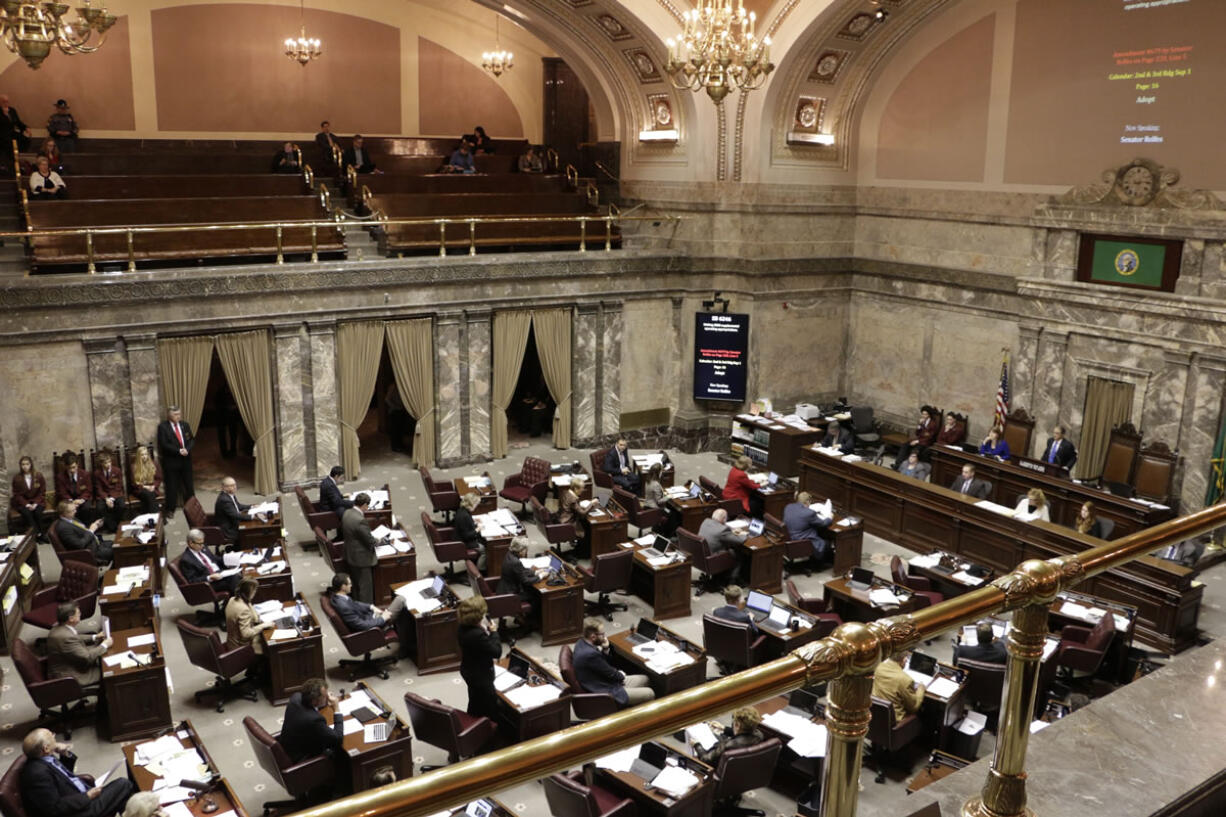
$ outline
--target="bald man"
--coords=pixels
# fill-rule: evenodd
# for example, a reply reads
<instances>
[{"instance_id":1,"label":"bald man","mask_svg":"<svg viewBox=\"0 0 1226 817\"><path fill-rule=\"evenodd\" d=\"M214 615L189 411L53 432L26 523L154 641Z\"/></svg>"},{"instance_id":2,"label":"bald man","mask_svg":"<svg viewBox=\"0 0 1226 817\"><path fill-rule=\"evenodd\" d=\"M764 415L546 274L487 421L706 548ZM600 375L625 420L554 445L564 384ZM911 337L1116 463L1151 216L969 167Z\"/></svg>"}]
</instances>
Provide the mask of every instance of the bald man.
<instances>
[{"instance_id":1,"label":"bald man","mask_svg":"<svg viewBox=\"0 0 1226 817\"><path fill-rule=\"evenodd\" d=\"M222 479L220 492L215 503L214 514L214 519L227 543L233 543L237 541L239 533L239 522L257 519L264 522L264 517L258 514L254 516L248 513L251 506L240 502L237 496L237 485L235 479L228 476Z\"/></svg>"},{"instance_id":2,"label":"bald man","mask_svg":"<svg viewBox=\"0 0 1226 817\"><path fill-rule=\"evenodd\" d=\"M29 817L112 817L122 811L135 789L126 775L117 775L103 787L92 786L73 772L77 759L71 751L71 745L57 742L53 733L49 729L39 728L30 732L23 741L22 747L26 762L21 772L20 785L22 805Z\"/></svg>"}]
</instances>

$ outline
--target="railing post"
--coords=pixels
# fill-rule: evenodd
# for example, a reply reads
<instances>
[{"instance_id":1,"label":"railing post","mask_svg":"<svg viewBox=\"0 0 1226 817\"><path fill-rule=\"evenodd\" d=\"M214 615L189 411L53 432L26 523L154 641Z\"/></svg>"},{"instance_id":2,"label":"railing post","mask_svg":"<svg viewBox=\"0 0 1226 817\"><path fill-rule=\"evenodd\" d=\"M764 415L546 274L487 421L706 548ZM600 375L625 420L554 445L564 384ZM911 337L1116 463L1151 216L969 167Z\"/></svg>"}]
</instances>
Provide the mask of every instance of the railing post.
<instances>
[{"instance_id":1,"label":"railing post","mask_svg":"<svg viewBox=\"0 0 1226 817\"><path fill-rule=\"evenodd\" d=\"M470 240L469 253L470 256L476 256L475 235L476 219L469 219L469 236Z\"/></svg>"},{"instance_id":2,"label":"railing post","mask_svg":"<svg viewBox=\"0 0 1226 817\"><path fill-rule=\"evenodd\" d=\"M276 264L284 264L283 249L283 233L282 228L279 224L276 228L276 239L277 247Z\"/></svg>"},{"instance_id":3,"label":"railing post","mask_svg":"<svg viewBox=\"0 0 1226 817\"><path fill-rule=\"evenodd\" d=\"M312 246L311 259L312 262L318 262L317 229L317 225L312 224L311 229L311 248Z\"/></svg>"},{"instance_id":4,"label":"railing post","mask_svg":"<svg viewBox=\"0 0 1226 817\"><path fill-rule=\"evenodd\" d=\"M580 245L579 252L587 252L586 241L586 233L587 217L580 217Z\"/></svg>"},{"instance_id":5,"label":"railing post","mask_svg":"<svg viewBox=\"0 0 1226 817\"><path fill-rule=\"evenodd\" d=\"M445 220L439 220L439 253L440 257L445 257L447 254L445 233L446 225Z\"/></svg>"},{"instance_id":6,"label":"railing post","mask_svg":"<svg viewBox=\"0 0 1226 817\"><path fill-rule=\"evenodd\" d=\"M604 248L606 252L611 252L611 228L612 216L606 216L604 220L605 222L605 246Z\"/></svg>"},{"instance_id":7,"label":"railing post","mask_svg":"<svg viewBox=\"0 0 1226 817\"><path fill-rule=\"evenodd\" d=\"M134 239L132 230L128 229L126 233L128 257L128 272L135 272L136 270L134 255Z\"/></svg>"},{"instance_id":8,"label":"railing post","mask_svg":"<svg viewBox=\"0 0 1226 817\"><path fill-rule=\"evenodd\" d=\"M827 755L824 766L824 778L822 782L820 812L823 817L851 817L856 813L863 741L868 731L871 714L871 694L873 679L871 675L849 675L830 682L826 719L828 732Z\"/></svg>"},{"instance_id":9,"label":"railing post","mask_svg":"<svg viewBox=\"0 0 1226 817\"><path fill-rule=\"evenodd\" d=\"M86 243L88 266L88 273L93 274L96 272L96 268L94 259L93 236L92 231L87 229L86 232Z\"/></svg>"}]
</instances>

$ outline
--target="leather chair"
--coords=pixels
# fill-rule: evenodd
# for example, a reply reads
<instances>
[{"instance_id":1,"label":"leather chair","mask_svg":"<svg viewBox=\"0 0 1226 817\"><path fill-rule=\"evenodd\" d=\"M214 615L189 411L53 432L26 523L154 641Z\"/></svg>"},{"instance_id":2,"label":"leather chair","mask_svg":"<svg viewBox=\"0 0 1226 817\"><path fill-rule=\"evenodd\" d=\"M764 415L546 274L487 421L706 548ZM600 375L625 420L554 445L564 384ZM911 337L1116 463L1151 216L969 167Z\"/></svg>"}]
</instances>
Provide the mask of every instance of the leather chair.
<instances>
[{"instance_id":1,"label":"leather chair","mask_svg":"<svg viewBox=\"0 0 1226 817\"><path fill-rule=\"evenodd\" d=\"M188 660L195 666L215 675L214 686L194 693L197 704L205 697L213 696L217 698L216 712L224 712L224 702L235 697L242 697L251 701L257 700L257 689L243 689L243 684L234 684L231 679L239 673L249 670L259 658L251 644L232 649L226 649L215 630L202 629L180 618L176 622Z\"/></svg>"},{"instance_id":2,"label":"leather chair","mask_svg":"<svg viewBox=\"0 0 1226 817\"><path fill-rule=\"evenodd\" d=\"M33 595L29 611L22 616L23 623L49 630L57 623L57 608L61 603L73 601L78 605L83 619L93 618L99 593L97 570L79 561L69 560L62 565L59 579L56 584L46 586Z\"/></svg>"},{"instance_id":3,"label":"leather chair","mask_svg":"<svg viewBox=\"0 0 1226 817\"><path fill-rule=\"evenodd\" d=\"M23 769L27 759L23 753L17 750L15 760L0 778L0 811L7 817L28 817L21 799L21 790L20 783Z\"/></svg>"},{"instance_id":4,"label":"leather chair","mask_svg":"<svg viewBox=\"0 0 1226 817\"><path fill-rule=\"evenodd\" d=\"M355 632L350 630L333 606L328 591L320 594L320 606L325 616L351 656L361 656L360 660L341 659L338 665L347 670L349 681L355 681L359 668L366 674L373 674L383 680L387 680L389 676L385 667L396 664L397 656L384 656L377 659L372 658L372 653L398 642L398 636L394 627L377 627Z\"/></svg>"},{"instance_id":5,"label":"leather chair","mask_svg":"<svg viewBox=\"0 0 1226 817\"><path fill-rule=\"evenodd\" d=\"M183 504L184 515L191 527L201 530L205 537L205 546L220 547L228 544L219 527L215 526L212 514L206 514L199 501L195 496L191 496Z\"/></svg>"},{"instance_id":6,"label":"leather chair","mask_svg":"<svg viewBox=\"0 0 1226 817\"><path fill-rule=\"evenodd\" d=\"M47 526L47 534L52 545L53 551L59 560L61 567L71 561L91 566L97 572L99 565L93 553L86 549L78 549L70 550L64 547L59 537L55 527L58 516Z\"/></svg>"},{"instance_id":7,"label":"leather chair","mask_svg":"<svg viewBox=\"0 0 1226 817\"><path fill-rule=\"evenodd\" d=\"M464 577L454 571L454 563L458 561L477 560L480 552L474 548L469 548L459 539L453 527L439 527L426 512L421 511L421 521L436 561L447 566L442 575L448 583L465 581Z\"/></svg>"},{"instance_id":8,"label":"leather chair","mask_svg":"<svg viewBox=\"0 0 1226 817\"><path fill-rule=\"evenodd\" d=\"M641 506L639 497L616 485L612 488L613 500L626 512L628 521L638 529L638 535L642 537L644 529L656 527L665 521L666 515L664 510L657 508L645 508Z\"/></svg>"},{"instance_id":9,"label":"leather chair","mask_svg":"<svg viewBox=\"0 0 1226 817\"><path fill-rule=\"evenodd\" d=\"M557 517L539 500L534 495L529 499L533 515L548 544L559 556L563 555L562 545L568 543L573 547L577 537L573 523L569 522L558 522Z\"/></svg>"},{"instance_id":10,"label":"leather chair","mask_svg":"<svg viewBox=\"0 0 1226 817\"><path fill-rule=\"evenodd\" d=\"M732 571L737 565L736 555L730 550L712 554L706 540L683 528L677 528L678 548L689 555L700 572L699 579L692 582L698 596L706 592L720 590L726 585Z\"/></svg>"},{"instance_id":11,"label":"leather chair","mask_svg":"<svg viewBox=\"0 0 1226 817\"><path fill-rule=\"evenodd\" d=\"M838 613L828 611L826 600L815 597L805 597L791 579L785 579L785 589L792 605L814 616L817 621L815 625L819 638L825 638L844 622Z\"/></svg>"},{"instance_id":12,"label":"leather chair","mask_svg":"<svg viewBox=\"0 0 1226 817\"><path fill-rule=\"evenodd\" d=\"M526 513L530 497L535 497L543 504L547 494L551 470L551 464L546 460L535 457L526 457L519 473L508 475L498 496L508 501L521 504L521 513Z\"/></svg>"},{"instance_id":13,"label":"leather chair","mask_svg":"<svg viewBox=\"0 0 1226 817\"><path fill-rule=\"evenodd\" d=\"M292 808L324 801L330 794L328 787L336 775L332 759L326 755L320 755L294 763L290 759L288 754L272 734L268 733L253 717L243 717L243 725L248 734L259 765L291 795L292 800L268 801L263 804L263 815L267 817L273 809Z\"/></svg>"},{"instance_id":14,"label":"leather chair","mask_svg":"<svg viewBox=\"0 0 1226 817\"><path fill-rule=\"evenodd\" d=\"M544 779L543 784L550 812L553 817L637 817L638 811L634 801L595 784L587 785L582 779L580 772L571 776L554 774Z\"/></svg>"},{"instance_id":15,"label":"leather chair","mask_svg":"<svg viewBox=\"0 0 1226 817\"><path fill-rule=\"evenodd\" d=\"M572 647L568 644L560 646L558 662L559 669L571 692L571 703L574 716L577 721L587 721L616 713L619 709L619 704L611 694L586 692L579 683L574 667Z\"/></svg>"},{"instance_id":16,"label":"leather chair","mask_svg":"<svg viewBox=\"0 0 1226 817\"><path fill-rule=\"evenodd\" d=\"M710 656L715 659L722 674L727 674L757 665L763 659L767 635L760 633L755 639L747 623L728 621L709 614L703 614L703 632L704 646Z\"/></svg>"},{"instance_id":17,"label":"leather chair","mask_svg":"<svg viewBox=\"0 0 1226 817\"><path fill-rule=\"evenodd\" d=\"M1104 517L1099 517L1100 529L1100 538L1104 540L1109 540L1114 530L1115 524L1115 520Z\"/></svg>"},{"instance_id":18,"label":"leather chair","mask_svg":"<svg viewBox=\"0 0 1226 817\"><path fill-rule=\"evenodd\" d=\"M876 765L877 772L875 783L884 783L886 778L885 765L903 748L922 734L922 725L918 713L910 714L900 720L896 716L893 705L888 701L875 696L871 698L870 721L867 737L871 743L871 755Z\"/></svg>"},{"instance_id":19,"label":"leather chair","mask_svg":"<svg viewBox=\"0 0 1226 817\"><path fill-rule=\"evenodd\" d=\"M460 495L450 483L439 484L434 481L427 467L421 466L418 470L425 490L430 500L433 513L437 514L441 512L444 516L444 523L450 523L453 514L460 507Z\"/></svg>"},{"instance_id":20,"label":"leather chair","mask_svg":"<svg viewBox=\"0 0 1226 817\"><path fill-rule=\"evenodd\" d=\"M590 456L590 463L592 467L593 479L595 486L599 488L612 489L615 483L613 481L612 476L605 471L603 465L608 454L611 448L604 448L591 453Z\"/></svg>"},{"instance_id":21,"label":"leather chair","mask_svg":"<svg viewBox=\"0 0 1226 817\"><path fill-rule=\"evenodd\" d=\"M473 560L466 560L466 568L470 585L475 593L479 593L487 603L488 615L499 620L499 633L501 638L512 643L523 632L517 631L513 633L502 626L501 619L508 617L521 619L526 622L532 615L532 605L523 599L516 593L498 593L494 584L483 575Z\"/></svg>"},{"instance_id":22,"label":"leather chair","mask_svg":"<svg viewBox=\"0 0 1226 817\"><path fill-rule=\"evenodd\" d=\"M307 496L301 486L294 486L294 491L303 514L309 527L318 527L326 531L339 529L340 521L334 511L317 509L315 505Z\"/></svg>"},{"instance_id":23,"label":"leather chair","mask_svg":"<svg viewBox=\"0 0 1226 817\"><path fill-rule=\"evenodd\" d=\"M628 611L628 604L612 602L610 595L614 591L624 593L628 591L633 564L634 550L620 550L595 556L590 570L582 566L577 567L585 577L585 592L598 594L597 602L585 602L585 613L596 613L604 616L608 621L613 622L614 610Z\"/></svg>"},{"instance_id":24,"label":"leather chair","mask_svg":"<svg viewBox=\"0 0 1226 817\"><path fill-rule=\"evenodd\" d=\"M1061 632L1061 640L1052 658L1060 668L1087 675L1092 675L1097 672L1111 643L1115 631L1114 616L1106 613L1093 628L1073 625L1066 625Z\"/></svg>"},{"instance_id":25,"label":"leather chair","mask_svg":"<svg viewBox=\"0 0 1226 817\"><path fill-rule=\"evenodd\" d=\"M719 507L726 511L730 520L747 515L740 499L724 499L722 486L700 474L699 479L700 485L705 491L714 496Z\"/></svg>"},{"instance_id":26,"label":"leather chair","mask_svg":"<svg viewBox=\"0 0 1226 817\"><path fill-rule=\"evenodd\" d=\"M811 540L805 539L790 539L781 520L770 514L764 514L765 529L767 536L773 540L783 542L784 574L785 578L796 572L803 571L807 577L812 575L812 569L815 556Z\"/></svg>"},{"instance_id":27,"label":"leather chair","mask_svg":"<svg viewBox=\"0 0 1226 817\"><path fill-rule=\"evenodd\" d=\"M191 583L187 582L180 568L180 556L169 561L167 567L185 602L190 606L197 607L212 603L213 609L212 614L198 610L195 613L197 624L201 626L224 626L224 617L223 608L230 596L228 591L215 589L209 581Z\"/></svg>"},{"instance_id":28,"label":"leather chair","mask_svg":"<svg viewBox=\"0 0 1226 817\"><path fill-rule=\"evenodd\" d=\"M411 692L405 692L404 698L415 737L419 740L447 751L449 764L477 755L497 732L497 724L488 717L470 715L460 709L446 705L437 700L426 698ZM441 767L422 765L419 771L424 772Z\"/></svg>"},{"instance_id":29,"label":"leather chair","mask_svg":"<svg viewBox=\"0 0 1226 817\"><path fill-rule=\"evenodd\" d=\"M770 785L782 747L780 740L773 737L751 746L731 749L722 753L713 776L713 798L714 802L713 817L765 817L765 811L758 809L739 808L736 803L744 792Z\"/></svg>"},{"instance_id":30,"label":"leather chair","mask_svg":"<svg viewBox=\"0 0 1226 817\"><path fill-rule=\"evenodd\" d=\"M12 659L32 700L39 710L40 719L53 716L52 710L59 706L58 723L66 738L71 738L71 726L69 718L69 705L97 692L91 687L82 687L76 679L71 677L49 678L47 674L47 659L36 655L22 639L18 638L13 640Z\"/></svg>"},{"instance_id":31,"label":"leather chair","mask_svg":"<svg viewBox=\"0 0 1226 817\"><path fill-rule=\"evenodd\" d=\"M327 559L334 573L344 572L349 574L348 564L344 554L344 545L343 540L330 539L321 527L313 527L313 531L317 548Z\"/></svg>"},{"instance_id":32,"label":"leather chair","mask_svg":"<svg viewBox=\"0 0 1226 817\"><path fill-rule=\"evenodd\" d=\"M851 429L855 446L869 448L880 445L881 437L874 418L874 409L870 406L854 406L849 409Z\"/></svg>"},{"instance_id":33,"label":"leather chair","mask_svg":"<svg viewBox=\"0 0 1226 817\"><path fill-rule=\"evenodd\" d=\"M968 671L965 693L968 704L975 710L988 716L987 727L995 734L1001 705L1006 671L1006 663L993 663L965 658L955 657L954 665Z\"/></svg>"},{"instance_id":34,"label":"leather chair","mask_svg":"<svg viewBox=\"0 0 1226 817\"><path fill-rule=\"evenodd\" d=\"M926 577L909 576L900 556L894 555L891 559L890 569L893 582L912 591L918 600L917 609L937 604L944 601L944 594L931 589L931 583Z\"/></svg>"}]
</instances>

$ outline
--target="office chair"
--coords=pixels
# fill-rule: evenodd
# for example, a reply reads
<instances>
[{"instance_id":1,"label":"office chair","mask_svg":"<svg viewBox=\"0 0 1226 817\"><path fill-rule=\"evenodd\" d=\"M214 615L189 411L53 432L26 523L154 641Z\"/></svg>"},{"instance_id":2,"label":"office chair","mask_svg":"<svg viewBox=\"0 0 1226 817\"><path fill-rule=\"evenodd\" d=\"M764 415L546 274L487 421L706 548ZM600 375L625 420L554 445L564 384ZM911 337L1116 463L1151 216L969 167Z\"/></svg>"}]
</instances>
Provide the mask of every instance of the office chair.
<instances>
[{"instance_id":1,"label":"office chair","mask_svg":"<svg viewBox=\"0 0 1226 817\"><path fill-rule=\"evenodd\" d=\"M577 721L588 721L618 712L619 704L611 694L586 692L579 683L574 669L572 648L569 644L561 646L559 651L558 666L564 680L570 688L572 710Z\"/></svg>"},{"instance_id":2,"label":"office chair","mask_svg":"<svg viewBox=\"0 0 1226 817\"><path fill-rule=\"evenodd\" d=\"M737 566L736 554L729 550L712 553L705 539L683 528L677 528L678 548L689 555L700 572L699 578L691 583L696 590L695 595L699 596L708 591L720 591L728 582L732 570Z\"/></svg>"},{"instance_id":3,"label":"office chair","mask_svg":"<svg viewBox=\"0 0 1226 817\"><path fill-rule=\"evenodd\" d=\"M360 660L341 659L337 663L347 671L349 680L354 681L359 671L368 674L373 674L383 680L387 680L389 676L386 668L395 665L397 661L397 655L387 655L376 658L371 657L373 652L395 644L398 640L398 634L393 626L375 627L356 632L349 629L332 604L330 593L324 591L320 596L321 609L351 656L361 656Z\"/></svg>"},{"instance_id":4,"label":"office chair","mask_svg":"<svg viewBox=\"0 0 1226 817\"><path fill-rule=\"evenodd\" d=\"M731 749L722 753L713 776L714 783L713 796L714 802L713 817L766 817L763 810L737 807L740 795L747 791L769 785L775 771L778 759L783 746L778 738L770 738L753 746Z\"/></svg>"},{"instance_id":5,"label":"office chair","mask_svg":"<svg viewBox=\"0 0 1226 817\"><path fill-rule=\"evenodd\" d=\"M551 464L546 460L535 457L526 457L520 472L510 475L505 479L499 496L507 501L521 504L520 514L526 513L530 497L535 497L543 504L547 494L551 470Z\"/></svg>"},{"instance_id":6,"label":"office chair","mask_svg":"<svg viewBox=\"0 0 1226 817\"><path fill-rule=\"evenodd\" d=\"M247 671L257 662L258 656L251 645L247 644L233 649L225 649L215 629L201 629L181 618L175 621L185 650L191 664L215 675L214 685L193 694L197 703L209 696L217 698L216 712L224 712L224 702L235 697L242 697L250 701L257 701L258 692L254 689L244 689L245 681L235 685L231 679L239 673Z\"/></svg>"},{"instance_id":7,"label":"office chair","mask_svg":"<svg viewBox=\"0 0 1226 817\"><path fill-rule=\"evenodd\" d=\"M922 725L917 712L898 719L892 703L875 696L871 698L870 723L867 737L871 743L870 753L877 767L876 783L883 784L886 779L885 767L887 762L893 760L899 751L920 736L922 732Z\"/></svg>"},{"instance_id":8,"label":"office chair","mask_svg":"<svg viewBox=\"0 0 1226 817\"><path fill-rule=\"evenodd\" d=\"M421 511L421 521L436 561L446 566L442 575L447 583L464 582L465 578L454 570L454 562L468 560L477 561L479 553L476 548L470 548L462 541L458 539L454 527L439 527L426 512Z\"/></svg>"},{"instance_id":9,"label":"office chair","mask_svg":"<svg viewBox=\"0 0 1226 817\"><path fill-rule=\"evenodd\" d=\"M1006 663L993 663L964 658L955 657L954 666L968 671L967 682L965 689L966 699L973 709L988 716L987 727L995 735L997 730L997 721L1001 707L1006 669Z\"/></svg>"},{"instance_id":10,"label":"office chair","mask_svg":"<svg viewBox=\"0 0 1226 817\"><path fill-rule=\"evenodd\" d=\"M761 661L764 654L766 635L761 633L755 638L747 623L729 621L704 613L703 620L704 646L709 655L716 660L720 672L724 675L757 665Z\"/></svg>"},{"instance_id":11,"label":"office chair","mask_svg":"<svg viewBox=\"0 0 1226 817\"><path fill-rule=\"evenodd\" d=\"M50 719L46 725L54 731L61 731L67 740L71 738L71 729L69 705L91 695L97 695L95 687L82 687L76 679L71 677L50 678L47 674L48 659L36 655L22 639L15 638L12 647L12 659L31 699L39 710L39 719ZM53 709L59 708L58 718L53 716ZM60 728L56 729L53 725L58 722Z\"/></svg>"},{"instance_id":12,"label":"office chair","mask_svg":"<svg viewBox=\"0 0 1226 817\"><path fill-rule=\"evenodd\" d=\"M39 590L31 600L30 610L22 615L22 622L50 631L57 624L57 608L62 603L72 601L79 606L82 619L88 619L93 617L99 592L97 570L80 561L68 560L63 563L58 581Z\"/></svg>"},{"instance_id":13,"label":"office chair","mask_svg":"<svg viewBox=\"0 0 1226 817\"><path fill-rule=\"evenodd\" d=\"M844 622L838 613L829 611L825 599L804 596L791 579L785 579L785 590L792 605L815 617L816 638L824 638Z\"/></svg>"},{"instance_id":14,"label":"office chair","mask_svg":"<svg viewBox=\"0 0 1226 817\"><path fill-rule=\"evenodd\" d=\"M534 495L529 499L533 515L548 544L559 556L563 556L562 544L569 544L573 547L577 537L575 531L574 524L570 522L558 522L557 517L539 500Z\"/></svg>"},{"instance_id":15,"label":"office chair","mask_svg":"<svg viewBox=\"0 0 1226 817\"><path fill-rule=\"evenodd\" d=\"M460 502L459 494L450 483L436 483L426 467L422 466L417 469L431 503L433 514L443 513L444 523L449 524L455 511L459 508Z\"/></svg>"},{"instance_id":16,"label":"office chair","mask_svg":"<svg viewBox=\"0 0 1226 817\"><path fill-rule=\"evenodd\" d=\"M619 486L614 486L612 492L614 501L626 512L628 521L637 528L639 537L643 535L644 529L651 529L664 522L666 515L664 510L657 508L645 508L641 506L639 497L624 489Z\"/></svg>"},{"instance_id":17,"label":"office chair","mask_svg":"<svg viewBox=\"0 0 1226 817\"><path fill-rule=\"evenodd\" d=\"M543 781L546 796L550 812L553 817L637 817L638 811L635 802L629 798L620 797L612 791L594 784L590 785L584 783L580 771L570 775L554 774Z\"/></svg>"},{"instance_id":18,"label":"office chair","mask_svg":"<svg viewBox=\"0 0 1226 817\"><path fill-rule=\"evenodd\" d=\"M894 554L891 558L890 568L893 582L912 591L919 601L915 609L919 609L943 602L945 597L942 593L931 589L931 583L927 578L918 576L910 576L904 567L900 556Z\"/></svg>"},{"instance_id":19,"label":"office chair","mask_svg":"<svg viewBox=\"0 0 1226 817\"><path fill-rule=\"evenodd\" d=\"M308 526L313 528L318 527L326 531L339 529L340 521L336 513L330 510L319 510L307 496L301 486L294 486L294 491Z\"/></svg>"},{"instance_id":20,"label":"office chair","mask_svg":"<svg viewBox=\"0 0 1226 817\"><path fill-rule=\"evenodd\" d=\"M1101 665L1115 633L1114 615L1107 613L1092 628L1073 625L1066 625L1061 631L1060 643L1051 659L1056 662L1057 667L1068 670L1069 675L1094 675Z\"/></svg>"},{"instance_id":21,"label":"office chair","mask_svg":"<svg viewBox=\"0 0 1226 817\"><path fill-rule=\"evenodd\" d=\"M487 604L489 618L499 620L500 625L498 630L501 640L514 644L516 638L520 637L530 631L528 623L532 616L532 604L522 599L518 593L498 593L491 580L483 575L472 560L465 561L469 582L475 593L480 594ZM502 626L502 619L507 617L521 620L525 624L513 631Z\"/></svg>"},{"instance_id":22,"label":"office chair","mask_svg":"<svg viewBox=\"0 0 1226 817\"><path fill-rule=\"evenodd\" d=\"M198 607L211 603L213 607L212 613L199 610L195 611L196 623L200 626L225 626L223 607L230 597L229 591L215 589L209 581L188 583L180 569L180 556L168 562L167 567L184 600L189 606Z\"/></svg>"},{"instance_id":23,"label":"office chair","mask_svg":"<svg viewBox=\"0 0 1226 817\"><path fill-rule=\"evenodd\" d=\"M578 570L584 575L586 592L598 594L597 602L585 602L585 612L603 615L608 621L612 622L614 610L627 611L628 604L612 602L610 594L615 591L625 593L629 586L633 564L634 550L620 550L602 554L593 558L591 570L579 565Z\"/></svg>"},{"instance_id":24,"label":"office chair","mask_svg":"<svg viewBox=\"0 0 1226 817\"><path fill-rule=\"evenodd\" d=\"M437 700L426 698L411 692L405 692L404 697L414 734L419 740L448 751L448 763L454 763L478 754L497 731L497 724L488 717L470 715L460 709L446 705ZM421 772L427 772L442 766L419 766Z\"/></svg>"},{"instance_id":25,"label":"office chair","mask_svg":"<svg viewBox=\"0 0 1226 817\"><path fill-rule=\"evenodd\" d=\"M252 717L246 716L242 720L259 764L293 799L263 802L263 815L267 817L274 809L293 808L311 804L327 798L330 793L328 787L336 775L332 758L326 754L305 759L296 763L292 762L283 746Z\"/></svg>"}]
</instances>

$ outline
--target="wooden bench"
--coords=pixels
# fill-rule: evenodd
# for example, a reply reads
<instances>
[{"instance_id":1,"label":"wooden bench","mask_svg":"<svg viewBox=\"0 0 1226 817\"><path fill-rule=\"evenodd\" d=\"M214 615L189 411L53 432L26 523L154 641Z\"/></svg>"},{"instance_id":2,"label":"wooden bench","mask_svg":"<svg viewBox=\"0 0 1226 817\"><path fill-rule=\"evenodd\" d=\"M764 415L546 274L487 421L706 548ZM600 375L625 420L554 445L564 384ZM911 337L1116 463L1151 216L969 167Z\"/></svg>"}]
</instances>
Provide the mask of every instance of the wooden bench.
<instances>
[{"instance_id":1,"label":"wooden bench","mask_svg":"<svg viewBox=\"0 0 1226 817\"><path fill-rule=\"evenodd\" d=\"M68 180L77 175L195 175L268 174L275 151L244 153L220 153L190 152L96 153L76 152L65 155L64 162L71 174Z\"/></svg>"},{"instance_id":2,"label":"wooden bench","mask_svg":"<svg viewBox=\"0 0 1226 817\"><path fill-rule=\"evenodd\" d=\"M68 198L76 200L159 198L205 198L259 196L294 196L310 192L300 174L234 174L210 176L177 175L127 176L68 176Z\"/></svg>"},{"instance_id":3,"label":"wooden bench","mask_svg":"<svg viewBox=\"0 0 1226 817\"><path fill-rule=\"evenodd\" d=\"M354 204L362 186L368 187L372 194L380 195L403 194L490 193L549 193L562 194L568 192L565 176L554 174L532 174L510 173L506 174L450 174L398 175L382 174L361 177L358 194L353 198Z\"/></svg>"}]
</instances>

